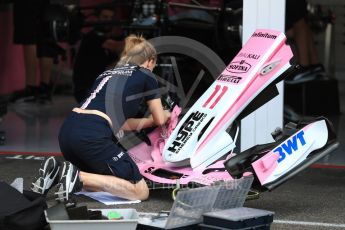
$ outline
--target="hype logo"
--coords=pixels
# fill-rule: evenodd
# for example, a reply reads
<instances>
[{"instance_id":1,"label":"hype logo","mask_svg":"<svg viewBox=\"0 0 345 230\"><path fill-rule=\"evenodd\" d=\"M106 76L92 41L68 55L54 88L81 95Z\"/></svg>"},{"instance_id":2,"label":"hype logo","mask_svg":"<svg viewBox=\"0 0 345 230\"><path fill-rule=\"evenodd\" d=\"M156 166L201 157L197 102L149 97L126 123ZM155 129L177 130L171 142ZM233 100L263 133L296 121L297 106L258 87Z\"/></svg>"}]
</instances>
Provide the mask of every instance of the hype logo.
<instances>
[{"instance_id":1,"label":"hype logo","mask_svg":"<svg viewBox=\"0 0 345 230\"><path fill-rule=\"evenodd\" d=\"M179 130L175 140L172 142L171 146L169 146L168 150L177 154L189 139L207 115L207 114L196 111L196 112L191 113L190 115L183 124Z\"/></svg>"},{"instance_id":2,"label":"hype logo","mask_svg":"<svg viewBox=\"0 0 345 230\"><path fill-rule=\"evenodd\" d=\"M286 155L290 155L297 151L299 147L299 142L301 146L303 146L307 143L306 142L304 138L304 132L302 129L300 132L288 139L275 149L272 151L279 153L280 157L279 156L278 163L279 163L285 160L286 159Z\"/></svg>"}]
</instances>

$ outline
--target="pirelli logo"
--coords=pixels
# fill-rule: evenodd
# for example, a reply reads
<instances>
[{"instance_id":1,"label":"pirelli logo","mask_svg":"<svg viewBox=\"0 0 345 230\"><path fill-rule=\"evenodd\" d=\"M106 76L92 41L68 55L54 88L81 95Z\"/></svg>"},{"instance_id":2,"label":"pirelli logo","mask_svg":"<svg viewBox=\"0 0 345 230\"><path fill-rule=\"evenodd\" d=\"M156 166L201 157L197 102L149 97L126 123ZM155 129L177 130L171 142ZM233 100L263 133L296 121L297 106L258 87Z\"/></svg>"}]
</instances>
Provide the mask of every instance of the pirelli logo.
<instances>
[{"instance_id":1,"label":"pirelli logo","mask_svg":"<svg viewBox=\"0 0 345 230\"><path fill-rule=\"evenodd\" d=\"M238 84L239 84L242 79L242 77L237 76L233 76L229 75L221 74L217 80L220 81L229 83Z\"/></svg>"}]
</instances>

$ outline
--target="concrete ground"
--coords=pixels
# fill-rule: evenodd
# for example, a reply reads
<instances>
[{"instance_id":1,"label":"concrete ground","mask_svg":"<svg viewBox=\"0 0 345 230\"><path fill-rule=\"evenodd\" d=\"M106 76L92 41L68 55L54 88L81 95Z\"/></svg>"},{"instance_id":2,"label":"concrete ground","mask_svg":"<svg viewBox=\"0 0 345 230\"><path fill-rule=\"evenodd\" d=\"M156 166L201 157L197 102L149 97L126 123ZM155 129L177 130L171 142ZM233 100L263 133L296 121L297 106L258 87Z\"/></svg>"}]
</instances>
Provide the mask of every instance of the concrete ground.
<instances>
[{"instance_id":1,"label":"concrete ground","mask_svg":"<svg viewBox=\"0 0 345 230\"><path fill-rule=\"evenodd\" d=\"M271 229L334 229L345 228L345 168L309 168L273 191L260 194L260 199L246 201L243 206L267 210L275 212L274 219ZM7 182L11 182L18 177L24 177L24 188L28 189L33 178L43 158L42 156L37 156L26 159L31 155L25 155L1 154L0 159L1 179ZM153 190L151 191L149 200L137 204L108 206L83 196L75 196L79 205L87 205L88 208L134 208L140 212L158 212L164 210L170 210L173 203L171 196L172 189L167 189L163 190ZM52 193L48 193L48 203L50 207L55 204Z\"/></svg>"}]
</instances>

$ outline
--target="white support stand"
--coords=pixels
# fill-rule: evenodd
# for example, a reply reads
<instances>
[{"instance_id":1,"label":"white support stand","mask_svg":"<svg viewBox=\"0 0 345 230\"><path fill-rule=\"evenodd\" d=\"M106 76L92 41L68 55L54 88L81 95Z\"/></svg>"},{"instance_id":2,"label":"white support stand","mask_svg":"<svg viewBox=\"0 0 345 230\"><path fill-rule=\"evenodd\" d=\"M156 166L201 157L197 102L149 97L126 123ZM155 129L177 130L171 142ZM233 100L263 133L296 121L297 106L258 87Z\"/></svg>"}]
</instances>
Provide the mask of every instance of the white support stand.
<instances>
[{"instance_id":1,"label":"white support stand","mask_svg":"<svg viewBox=\"0 0 345 230\"><path fill-rule=\"evenodd\" d=\"M284 94L283 82L276 84L279 91L279 95L267 103L251 114L244 118L241 122L241 144L240 149L243 151L255 145L274 141L270 134L278 127L282 127L283 123L283 92ZM243 0L243 38L242 43L244 44L250 37L257 28L272 29L285 32L285 0Z\"/></svg>"}]
</instances>

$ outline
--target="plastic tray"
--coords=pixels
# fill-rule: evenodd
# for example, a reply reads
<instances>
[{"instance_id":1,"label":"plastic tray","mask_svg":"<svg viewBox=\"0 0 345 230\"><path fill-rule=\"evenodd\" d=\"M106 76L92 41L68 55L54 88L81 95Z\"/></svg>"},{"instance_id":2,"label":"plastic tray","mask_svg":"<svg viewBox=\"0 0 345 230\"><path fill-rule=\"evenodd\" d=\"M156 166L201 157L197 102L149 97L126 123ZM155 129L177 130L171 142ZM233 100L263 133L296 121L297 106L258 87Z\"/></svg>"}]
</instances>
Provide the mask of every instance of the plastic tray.
<instances>
[{"instance_id":1,"label":"plastic tray","mask_svg":"<svg viewBox=\"0 0 345 230\"><path fill-rule=\"evenodd\" d=\"M248 193L250 189L254 178L251 176L247 176L249 177L242 177L241 179L237 179L229 181L224 181L213 185L214 188L218 189L218 191L216 199L212 207L212 211L223 210L233 208L242 207L246 199Z\"/></svg>"},{"instance_id":2,"label":"plastic tray","mask_svg":"<svg viewBox=\"0 0 345 230\"><path fill-rule=\"evenodd\" d=\"M164 218L155 219L150 222L149 216L145 222L145 223L139 220L141 227L146 226L154 227L157 229L178 229L187 226L192 226L200 224L203 219L203 214L211 211L227 209L231 208L242 207L252 183L254 177L247 177L236 180L220 182L214 185L197 188L184 190L178 192L175 200L169 215Z\"/></svg>"},{"instance_id":3,"label":"plastic tray","mask_svg":"<svg viewBox=\"0 0 345 230\"><path fill-rule=\"evenodd\" d=\"M102 215L107 216L108 212L115 211L119 213L123 216L123 220L50 220L46 211L45 213L47 221L50 225L51 230L112 230L116 229L127 230L135 230L137 226L138 220L138 212L134 209L96 209L102 211Z\"/></svg>"},{"instance_id":4,"label":"plastic tray","mask_svg":"<svg viewBox=\"0 0 345 230\"><path fill-rule=\"evenodd\" d=\"M203 220L203 224L224 228L235 229L242 229L255 227L265 225L269 225L273 222L273 218L274 212L252 208L240 207L241 208L236 208L217 211L206 213L202 216L204 216Z\"/></svg>"}]
</instances>

